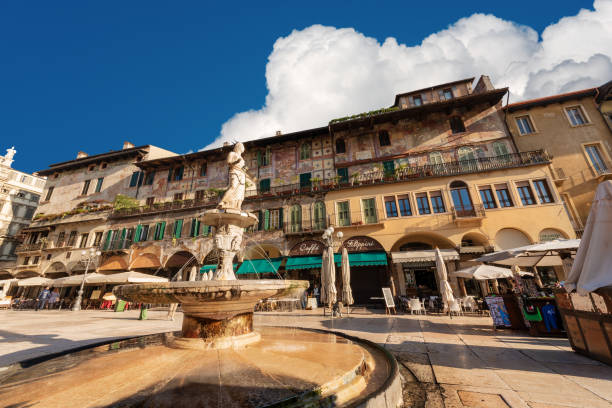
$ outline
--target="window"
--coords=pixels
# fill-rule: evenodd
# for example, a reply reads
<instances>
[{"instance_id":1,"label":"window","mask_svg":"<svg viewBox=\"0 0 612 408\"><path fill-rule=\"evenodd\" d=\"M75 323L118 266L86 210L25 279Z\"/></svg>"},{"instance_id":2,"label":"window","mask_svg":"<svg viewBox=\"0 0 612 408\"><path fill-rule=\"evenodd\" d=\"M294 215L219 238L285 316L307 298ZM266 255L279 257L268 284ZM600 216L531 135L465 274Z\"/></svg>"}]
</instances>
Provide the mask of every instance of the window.
<instances>
[{"instance_id":1,"label":"window","mask_svg":"<svg viewBox=\"0 0 612 408\"><path fill-rule=\"evenodd\" d=\"M281 208L270 210L270 229L274 230L283 228L283 209L281 206Z\"/></svg>"},{"instance_id":2,"label":"window","mask_svg":"<svg viewBox=\"0 0 612 408\"><path fill-rule=\"evenodd\" d=\"M190 237L195 237L199 236L200 232L200 220L196 218L194 218L191 220L190 231Z\"/></svg>"},{"instance_id":3,"label":"window","mask_svg":"<svg viewBox=\"0 0 612 408\"><path fill-rule=\"evenodd\" d=\"M205 162L201 164L200 169L200 174L199 172L200 177L205 177L207 174L207 163Z\"/></svg>"},{"instance_id":4,"label":"window","mask_svg":"<svg viewBox=\"0 0 612 408\"><path fill-rule=\"evenodd\" d=\"M84 184L81 195L87 195L91 181L92 180L86 180L84 183Z\"/></svg>"},{"instance_id":5,"label":"window","mask_svg":"<svg viewBox=\"0 0 612 408\"><path fill-rule=\"evenodd\" d=\"M577 106L573 107L566 108L566 113L572 126L577 126L582 125L587 123L587 121L581 107Z\"/></svg>"},{"instance_id":6,"label":"window","mask_svg":"<svg viewBox=\"0 0 612 408\"><path fill-rule=\"evenodd\" d=\"M416 106L421 106L423 102L421 96L414 96L413 99L413 104Z\"/></svg>"},{"instance_id":7,"label":"window","mask_svg":"<svg viewBox=\"0 0 612 408\"><path fill-rule=\"evenodd\" d=\"M139 171L135 171L137 172L133 172L131 177L129 187L134 187L138 185L138 181L140 177L141 172Z\"/></svg>"},{"instance_id":8,"label":"window","mask_svg":"<svg viewBox=\"0 0 612 408\"><path fill-rule=\"evenodd\" d=\"M195 200L198 201L203 201L205 198L206 194L206 190L197 190L195 193Z\"/></svg>"},{"instance_id":9,"label":"window","mask_svg":"<svg viewBox=\"0 0 612 408\"><path fill-rule=\"evenodd\" d=\"M417 194L416 195L417 205L419 214L422 215L430 214L431 212L427 195L426 193L419 193Z\"/></svg>"},{"instance_id":10,"label":"window","mask_svg":"<svg viewBox=\"0 0 612 408\"><path fill-rule=\"evenodd\" d=\"M290 232L300 232L302 229L302 225L301 206L299 205L295 205L291 207L290 212Z\"/></svg>"},{"instance_id":11,"label":"window","mask_svg":"<svg viewBox=\"0 0 612 408\"><path fill-rule=\"evenodd\" d=\"M304 173L300 174L300 188L310 188L311 186L311 180L312 176L311 173Z\"/></svg>"},{"instance_id":12,"label":"window","mask_svg":"<svg viewBox=\"0 0 612 408\"><path fill-rule=\"evenodd\" d=\"M144 184L147 185L152 185L154 181L155 175L155 171L151 171L146 173L145 178Z\"/></svg>"},{"instance_id":13,"label":"window","mask_svg":"<svg viewBox=\"0 0 612 408\"><path fill-rule=\"evenodd\" d=\"M107 163L101 163L100 168L102 169L106 169L107 167Z\"/></svg>"},{"instance_id":14,"label":"window","mask_svg":"<svg viewBox=\"0 0 612 408\"><path fill-rule=\"evenodd\" d=\"M410 202L409 197L408 195L401 195L397 197L397 199L401 216L412 216L412 211Z\"/></svg>"},{"instance_id":15,"label":"window","mask_svg":"<svg viewBox=\"0 0 612 408\"><path fill-rule=\"evenodd\" d=\"M85 248L87 247L87 243L89 235L88 233L85 233L81 234L80 244L79 247L81 248Z\"/></svg>"},{"instance_id":16,"label":"window","mask_svg":"<svg viewBox=\"0 0 612 408\"><path fill-rule=\"evenodd\" d=\"M146 197L146 201L145 205L150 207L153 206L153 205L155 201L155 197L148 197L147 199Z\"/></svg>"},{"instance_id":17,"label":"window","mask_svg":"<svg viewBox=\"0 0 612 408\"><path fill-rule=\"evenodd\" d=\"M534 128L529 116L525 114L525 116L516 117L516 120L517 126L521 135L524 135L534 133Z\"/></svg>"},{"instance_id":18,"label":"window","mask_svg":"<svg viewBox=\"0 0 612 408\"><path fill-rule=\"evenodd\" d=\"M337 170L337 174L339 177L339 182L342 183L348 183L349 181L348 168L338 168Z\"/></svg>"},{"instance_id":19,"label":"window","mask_svg":"<svg viewBox=\"0 0 612 408\"><path fill-rule=\"evenodd\" d=\"M311 158L311 146L310 142L305 142L301 144L300 149L300 160L307 160Z\"/></svg>"},{"instance_id":20,"label":"window","mask_svg":"<svg viewBox=\"0 0 612 408\"><path fill-rule=\"evenodd\" d=\"M585 150L593 167L598 174L604 173L608 171L608 168L606 164L600 151L599 145L594 144L585 146Z\"/></svg>"},{"instance_id":21,"label":"window","mask_svg":"<svg viewBox=\"0 0 612 408\"><path fill-rule=\"evenodd\" d=\"M93 245L94 247L98 247L100 244L103 236L103 232L96 232L94 237L94 241Z\"/></svg>"},{"instance_id":22,"label":"window","mask_svg":"<svg viewBox=\"0 0 612 408\"><path fill-rule=\"evenodd\" d=\"M30 257L24 257L23 264L24 265L28 265L29 263Z\"/></svg>"},{"instance_id":23,"label":"window","mask_svg":"<svg viewBox=\"0 0 612 408\"><path fill-rule=\"evenodd\" d=\"M394 161L384 161L383 164L383 168L385 177L389 177L394 175L395 171L395 166Z\"/></svg>"},{"instance_id":24,"label":"window","mask_svg":"<svg viewBox=\"0 0 612 408\"><path fill-rule=\"evenodd\" d=\"M396 203L395 196L387 196L383 198L385 202L385 207L387 218L396 217L398 217L397 205Z\"/></svg>"},{"instance_id":25,"label":"window","mask_svg":"<svg viewBox=\"0 0 612 408\"><path fill-rule=\"evenodd\" d=\"M48 190L45 198L45 201L49 201L52 195L54 188L54 186L50 186Z\"/></svg>"},{"instance_id":26,"label":"window","mask_svg":"<svg viewBox=\"0 0 612 408\"><path fill-rule=\"evenodd\" d=\"M75 245L76 238L77 234L77 231L71 231L68 239L67 246L71 247Z\"/></svg>"},{"instance_id":27,"label":"window","mask_svg":"<svg viewBox=\"0 0 612 408\"><path fill-rule=\"evenodd\" d=\"M510 195L509 190L506 184L500 184L495 186L496 193L500 207L504 208L507 207L513 207L513 203Z\"/></svg>"},{"instance_id":28,"label":"window","mask_svg":"<svg viewBox=\"0 0 612 408\"><path fill-rule=\"evenodd\" d=\"M507 144L503 142L494 142L492 147L494 152L495 156L499 157L500 156L506 156L509 154Z\"/></svg>"},{"instance_id":29,"label":"window","mask_svg":"<svg viewBox=\"0 0 612 408\"><path fill-rule=\"evenodd\" d=\"M162 240L164 236L165 229L166 223L165 221L161 222L156 223L154 235L154 240Z\"/></svg>"},{"instance_id":30,"label":"window","mask_svg":"<svg viewBox=\"0 0 612 408\"><path fill-rule=\"evenodd\" d=\"M535 187L539 200L541 204L548 203L552 203L554 200L548 184L543 178L539 180L535 180L533 183Z\"/></svg>"},{"instance_id":31,"label":"window","mask_svg":"<svg viewBox=\"0 0 612 408\"><path fill-rule=\"evenodd\" d=\"M338 217L338 226L348 226L351 224L350 219L349 206L349 202L347 201L343 201L345 202L339 202L336 204Z\"/></svg>"},{"instance_id":32,"label":"window","mask_svg":"<svg viewBox=\"0 0 612 408\"><path fill-rule=\"evenodd\" d=\"M474 151L471 147L462 147L458 149L458 157L459 161L466 161L475 160L475 156Z\"/></svg>"},{"instance_id":33,"label":"window","mask_svg":"<svg viewBox=\"0 0 612 408\"><path fill-rule=\"evenodd\" d=\"M378 132L379 145L382 146L390 146L391 144L389 135L388 131L384 130L382 130Z\"/></svg>"},{"instance_id":34,"label":"window","mask_svg":"<svg viewBox=\"0 0 612 408\"><path fill-rule=\"evenodd\" d=\"M268 178L264 179L261 179L259 185L260 193L269 192L270 192L270 179Z\"/></svg>"},{"instance_id":35,"label":"window","mask_svg":"<svg viewBox=\"0 0 612 408\"><path fill-rule=\"evenodd\" d=\"M142 227L138 238L139 240L139 242L146 241L149 239L149 235L150 227L149 225L142 225Z\"/></svg>"},{"instance_id":36,"label":"window","mask_svg":"<svg viewBox=\"0 0 612 408\"><path fill-rule=\"evenodd\" d=\"M464 123L462 119L458 116L454 116L449 119L449 123L453 134L455 133L459 133L464 132L466 131Z\"/></svg>"},{"instance_id":37,"label":"window","mask_svg":"<svg viewBox=\"0 0 612 408\"><path fill-rule=\"evenodd\" d=\"M37 265L40 261L40 256L35 256L33 260L33 265Z\"/></svg>"},{"instance_id":38,"label":"window","mask_svg":"<svg viewBox=\"0 0 612 408\"><path fill-rule=\"evenodd\" d=\"M98 178L97 181L95 189L96 194L97 193L101 191L104 178Z\"/></svg>"},{"instance_id":39,"label":"window","mask_svg":"<svg viewBox=\"0 0 612 408\"><path fill-rule=\"evenodd\" d=\"M473 211L473 207L471 199L466 183L459 181L455 181L450 184L451 191L451 195L455 209L455 211L459 214Z\"/></svg>"},{"instance_id":40,"label":"window","mask_svg":"<svg viewBox=\"0 0 612 408\"><path fill-rule=\"evenodd\" d=\"M368 198L366 199L362 199L362 203L364 215L364 222L367 224L373 224L378 222L377 218L375 200L374 198Z\"/></svg>"},{"instance_id":41,"label":"window","mask_svg":"<svg viewBox=\"0 0 612 408\"><path fill-rule=\"evenodd\" d=\"M183 193L175 193L173 196L173 201L182 201L183 199Z\"/></svg>"},{"instance_id":42,"label":"window","mask_svg":"<svg viewBox=\"0 0 612 408\"><path fill-rule=\"evenodd\" d=\"M439 152L431 152L429 156L429 163L433 165L437 165L445 163L444 162L442 154Z\"/></svg>"},{"instance_id":43,"label":"window","mask_svg":"<svg viewBox=\"0 0 612 408\"><path fill-rule=\"evenodd\" d=\"M90 165L88 169L90 171L94 171L96 169L96 165Z\"/></svg>"},{"instance_id":44,"label":"window","mask_svg":"<svg viewBox=\"0 0 612 408\"><path fill-rule=\"evenodd\" d=\"M441 191L433 191L435 192L430 192L430 197L433 213L442 213L446 212L442 196Z\"/></svg>"},{"instance_id":45,"label":"window","mask_svg":"<svg viewBox=\"0 0 612 408\"><path fill-rule=\"evenodd\" d=\"M523 205L525 206L530 205L534 205L535 203L534 197L531 188L529 184L529 182L525 181L521 182L517 182L517 189L521 200Z\"/></svg>"},{"instance_id":46,"label":"window","mask_svg":"<svg viewBox=\"0 0 612 408\"><path fill-rule=\"evenodd\" d=\"M481 187L479 191L480 191L480 194L483 205L485 209L493 209L497 207L494 199L492 189L488 186L486 187Z\"/></svg>"},{"instance_id":47,"label":"window","mask_svg":"<svg viewBox=\"0 0 612 408\"><path fill-rule=\"evenodd\" d=\"M173 170L171 167L168 171L167 181L170 182L172 180Z\"/></svg>"},{"instance_id":48,"label":"window","mask_svg":"<svg viewBox=\"0 0 612 408\"><path fill-rule=\"evenodd\" d=\"M341 154L346 153L346 145L344 139L337 139L336 142L336 152L337 154Z\"/></svg>"},{"instance_id":49,"label":"window","mask_svg":"<svg viewBox=\"0 0 612 408\"><path fill-rule=\"evenodd\" d=\"M174 169L173 178L174 181L179 181L183 179L184 167L185 166L181 166Z\"/></svg>"},{"instance_id":50,"label":"window","mask_svg":"<svg viewBox=\"0 0 612 408\"><path fill-rule=\"evenodd\" d=\"M52 255L53 254L47 254L46 259L48 261L51 259ZM9 252L10 254L10 251Z\"/></svg>"},{"instance_id":51,"label":"window","mask_svg":"<svg viewBox=\"0 0 612 408\"><path fill-rule=\"evenodd\" d=\"M271 161L271 151L269 147L267 147L265 151L258 151L257 154L257 162L258 166L266 166L270 165Z\"/></svg>"},{"instance_id":52,"label":"window","mask_svg":"<svg viewBox=\"0 0 612 408\"><path fill-rule=\"evenodd\" d=\"M325 205L322 201L314 202L313 209L313 230L324 230L326 227L326 216Z\"/></svg>"},{"instance_id":53,"label":"window","mask_svg":"<svg viewBox=\"0 0 612 408\"><path fill-rule=\"evenodd\" d=\"M183 221L184 220L180 219L175 221L173 225L173 238L181 238L182 231Z\"/></svg>"},{"instance_id":54,"label":"window","mask_svg":"<svg viewBox=\"0 0 612 408\"><path fill-rule=\"evenodd\" d=\"M63 231L59 233L56 242L56 247L63 247L65 243L65 231L64 233Z\"/></svg>"},{"instance_id":55,"label":"window","mask_svg":"<svg viewBox=\"0 0 612 408\"><path fill-rule=\"evenodd\" d=\"M445 101L453 98L453 94L451 89L449 88L442 90Z\"/></svg>"}]
</instances>

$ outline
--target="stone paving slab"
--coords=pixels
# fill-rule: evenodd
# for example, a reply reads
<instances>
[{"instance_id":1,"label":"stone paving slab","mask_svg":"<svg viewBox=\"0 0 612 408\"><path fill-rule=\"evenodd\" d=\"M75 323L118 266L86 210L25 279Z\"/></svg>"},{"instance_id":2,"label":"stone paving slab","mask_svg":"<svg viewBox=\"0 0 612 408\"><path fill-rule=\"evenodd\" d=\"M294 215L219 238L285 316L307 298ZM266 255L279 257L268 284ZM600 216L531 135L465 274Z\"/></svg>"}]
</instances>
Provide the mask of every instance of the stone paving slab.
<instances>
[{"instance_id":1,"label":"stone paving slab","mask_svg":"<svg viewBox=\"0 0 612 408\"><path fill-rule=\"evenodd\" d=\"M338 331L375 342L384 346L396 356L407 384L404 394L407 404L428 408L497 406L517 408L612 407L612 367L572 352L567 339L551 338L534 338L527 334L503 330L493 331L489 317L462 316L450 319L446 316L430 315L397 315L393 316L356 310L347 317L333 319L319 311L309 311L256 313L255 325L290 326ZM0 311L0 367L24 359L120 337L129 337L180 329L182 316L179 312L175 322L165 320L165 311L149 311L149 320L137 321L138 311L119 313L103 311L84 311L76 313L68 311Z\"/></svg>"}]
</instances>

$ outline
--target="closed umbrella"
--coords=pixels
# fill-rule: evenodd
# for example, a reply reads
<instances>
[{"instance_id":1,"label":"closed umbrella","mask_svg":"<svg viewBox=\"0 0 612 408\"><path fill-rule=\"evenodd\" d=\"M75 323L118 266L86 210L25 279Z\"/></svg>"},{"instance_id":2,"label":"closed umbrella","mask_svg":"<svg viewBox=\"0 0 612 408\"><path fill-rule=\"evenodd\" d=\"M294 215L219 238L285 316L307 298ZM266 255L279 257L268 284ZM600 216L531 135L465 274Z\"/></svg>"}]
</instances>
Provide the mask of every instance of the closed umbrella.
<instances>
[{"instance_id":1,"label":"closed umbrella","mask_svg":"<svg viewBox=\"0 0 612 408\"><path fill-rule=\"evenodd\" d=\"M334 256L332 248L327 248L324 252L322 266L323 264L322 273L321 302L325 304L326 303L331 306L336 302L337 298L337 293L335 285L335 271Z\"/></svg>"},{"instance_id":2,"label":"closed umbrella","mask_svg":"<svg viewBox=\"0 0 612 408\"><path fill-rule=\"evenodd\" d=\"M448 310L450 304L454 302L454 296L452 292L452 288L448 282L448 276L446 266L443 260L440 250L437 247L435 250L435 261L439 279L440 285L440 290L444 306L444 310Z\"/></svg>"},{"instance_id":3,"label":"closed umbrella","mask_svg":"<svg viewBox=\"0 0 612 408\"><path fill-rule=\"evenodd\" d=\"M596 191L594 201L589 214L581 242L576 254L571 271L565 283L566 291L576 290L580 293L585 294L607 286L612 286L612 179L600 184Z\"/></svg>"},{"instance_id":4,"label":"closed umbrella","mask_svg":"<svg viewBox=\"0 0 612 408\"><path fill-rule=\"evenodd\" d=\"M342 282L342 288L343 286L342 295L342 300L343 304L348 306L354 303L354 301L350 284L350 267L348 253L347 249L343 246L341 260Z\"/></svg>"}]
</instances>

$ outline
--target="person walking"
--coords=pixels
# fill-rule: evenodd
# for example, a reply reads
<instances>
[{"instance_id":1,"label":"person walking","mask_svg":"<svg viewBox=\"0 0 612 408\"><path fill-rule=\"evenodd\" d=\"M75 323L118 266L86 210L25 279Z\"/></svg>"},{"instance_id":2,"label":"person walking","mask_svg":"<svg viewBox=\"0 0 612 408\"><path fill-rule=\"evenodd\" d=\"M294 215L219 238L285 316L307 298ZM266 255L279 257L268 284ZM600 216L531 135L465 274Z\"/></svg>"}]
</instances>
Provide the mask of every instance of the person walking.
<instances>
[{"instance_id":1,"label":"person walking","mask_svg":"<svg viewBox=\"0 0 612 408\"><path fill-rule=\"evenodd\" d=\"M53 309L56 302L58 302L59 298L59 292L57 288L54 288L50 295L49 299L48 306L49 309Z\"/></svg>"},{"instance_id":2,"label":"person walking","mask_svg":"<svg viewBox=\"0 0 612 408\"><path fill-rule=\"evenodd\" d=\"M50 296L50 292L49 287L44 287L46 288L42 291L38 297L38 301L36 305L35 310L36 311L45 307L48 301Z\"/></svg>"}]
</instances>

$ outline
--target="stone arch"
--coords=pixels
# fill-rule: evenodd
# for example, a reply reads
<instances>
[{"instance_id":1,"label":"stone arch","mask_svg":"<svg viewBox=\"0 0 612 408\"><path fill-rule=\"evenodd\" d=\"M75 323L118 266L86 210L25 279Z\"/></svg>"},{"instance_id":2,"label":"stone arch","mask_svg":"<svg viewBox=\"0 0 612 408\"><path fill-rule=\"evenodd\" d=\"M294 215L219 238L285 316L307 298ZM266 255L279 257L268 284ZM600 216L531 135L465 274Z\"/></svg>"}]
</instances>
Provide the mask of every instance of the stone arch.
<instances>
[{"instance_id":1,"label":"stone arch","mask_svg":"<svg viewBox=\"0 0 612 408\"><path fill-rule=\"evenodd\" d=\"M41 275L37 272L32 270L26 270L24 271L19 271L15 273L14 278L22 279L24 278L37 277Z\"/></svg>"},{"instance_id":2,"label":"stone arch","mask_svg":"<svg viewBox=\"0 0 612 408\"><path fill-rule=\"evenodd\" d=\"M184 249L178 249L167 256L163 266L166 268L180 268L184 265L189 262L193 262L194 258L197 264L198 259L197 255L193 254L191 251Z\"/></svg>"},{"instance_id":3,"label":"stone arch","mask_svg":"<svg viewBox=\"0 0 612 408\"><path fill-rule=\"evenodd\" d=\"M483 234L479 232L470 232L463 235L461 239L461 246L483 246L485 247L490 246L489 238ZM464 243L468 243L471 242L471 245L463 245Z\"/></svg>"},{"instance_id":4,"label":"stone arch","mask_svg":"<svg viewBox=\"0 0 612 408\"><path fill-rule=\"evenodd\" d=\"M8 269L0 269L0 280L11 279L13 278L13 276Z\"/></svg>"},{"instance_id":5,"label":"stone arch","mask_svg":"<svg viewBox=\"0 0 612 408\"><path fill-rule=\"evenodd\" d=\"M533 240L529 236L528 234L518 229L514 228L502 228L496 233L495 238L495 246L496 250L503 250L532 244Z\"/></svg>"},{"instance_id":6,"label":"stone arch","mask_svg":"<svg viewBox=\"0 0 612 408\"><path fill-rule=\"evenodd\" d=\"M142 253L135 257L130 264L130 270L137 269L157 269L161 267L161 263L158 256L152 253Z\"/></svg>"},{"instance_id":7,"label":"stone arch","mask_svg":"<svg viewBox=\"0 0 612 408\"><path fill-rule=\"evenodd\" d=\"M53 278L57 278L69 276L69 272L67 266L63 263L59 261L55 261L49 265L46 269L43 274L46 277Z\"/></svg>"},{"instance_id":8,"label":"stone arch","mask_svg":"<svg viewBox=\"0 0 612 408\"><path fill-rule=\"evenodd\" d=\"M115 271L120 270L124 271L128 270L128 263L127 256L123 255L114 255L109 257L102 260L98 269L100 271Z\"/></svg>"},{"instance_id":9,"label":"stone arch","mask_svg":"<svg viewBox=\"0 0 612 408\"><path fill-rule=\"evenodd\" d=\"M457 245L447 238L439 234L432 232L419 232L417 233L407 234L396 241L393 245L391 249L393 251L399 251L401 247L411 243L420 243L424 246L426 245L432 248L437 247L441 249L454 249Z\"/></svg>"},{"instance_id":10,"label":"stone arch","mask_svg":"<svg viewBox=\"0 0 612 408\"><path fill-rule=\"evenodd\" d=\"M541 242L553 240L558 239L566 239L569 237L563 232L555 228L544 228L539 232L538 236L538 240Z\"/></svg>"},{"instance_id":11,"label":"stone arch","mask_svg":"<svg viewBox=\"0 0 612 408\"><path fill-rule=\"evenodd\" d=\"M252 245L244 249L243 259L256 259L273 258L282 257L282 250L278 246L270 244L260 244L256 245Z\"/></svg>"}]
</instances>

